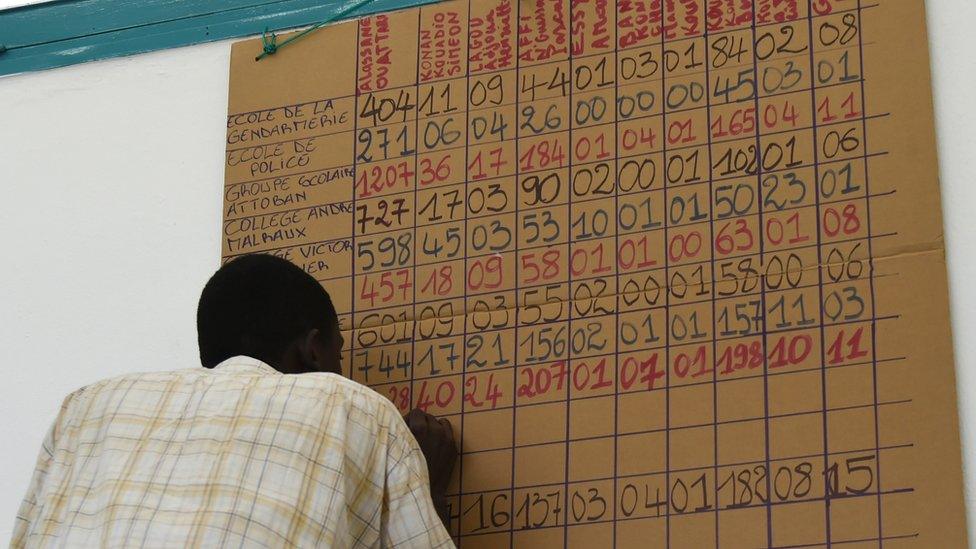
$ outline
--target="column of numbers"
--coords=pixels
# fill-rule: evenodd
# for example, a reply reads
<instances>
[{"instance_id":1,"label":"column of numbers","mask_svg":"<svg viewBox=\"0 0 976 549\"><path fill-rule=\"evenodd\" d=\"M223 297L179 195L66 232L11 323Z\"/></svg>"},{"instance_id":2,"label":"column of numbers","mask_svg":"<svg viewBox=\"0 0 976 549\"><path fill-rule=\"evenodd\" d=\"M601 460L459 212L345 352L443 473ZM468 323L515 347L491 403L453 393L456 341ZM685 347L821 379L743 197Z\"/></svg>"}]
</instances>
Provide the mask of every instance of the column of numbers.
<instances>
[{"instance_id":1,"label":"column of numbers","mask_svg":"<svg viewBox=\"0 0 976 549\"><path fill-rule=\"evenodd\" d=\"M667 538L666 516L669 511L667 479L667 370L666 336L668 291L665 267L665 200L663 140L663 80L661 7L650 4L628 4L617 2L616 92L617 153L615 179L617 254L617 376L616 509L615 541L621 546L632 547L665 545Z\"/></svg>"},{"instance_id":2,"label":"column of numbers","mask_svg":"<svg viewBox=\"0 0 976 549\"><path fill-rule=\"evenodd\" d=\"M827 409L825 426L827 431L825 490L831 501L829 516L830 541L878 538L881 534L879 524L882 498L877 495L880 489L876 481L878 465L873 336L874 324L873 283L870 263L871 237L868 215L867 164L869 160L865 142L862 88L860 3L855 0L832 0L812 3L810 25L812 46L811 67L813 76L818 168L819 231L821 263L823 334L823 354ZM856 525L844 519L851 513L861 517ZM850 397L849 387L859 387L857 397Z\"/></svg>"},{"instance_id":3,"label":"column of numbers","mask_svg":"<svg viewBox=\"0 0 976 549\"><path fill-rule=\"evenodd\" d=\"M413 407L450 420L459 439L465 439L465 426L461 414L465 398L464 368L465 256L465 208L469 205L465 192L465 153L467 53L467 34L468 16L465 3L420 9L418 36L418 81L416 221L417 279L416 298L417 329L414 334L414 350ZM453 516L460 505L464 460L463 455L449 490L449 503ZM458 524L454 522L450 529L457 536Z\"/></svg>"},{"instance_id":4,"label":"column of numbers","mask_svg":"<svg viewBox=\"0 0 976 549\"><path fill-rule=\"evenodd\" d=\"M713 395L715 425L715 470L716 542L720 546L732 539L756 543L765 539L765 513L753 489L759 477L754 470L764 459L765 426L762 420L765 393L763 379L762 299L758 275L761 268L759 232L759 192L749 156L755 155L754 70L752 60L751 11L740 5L717 11L714 2L709 2L707 17L707 53L704 69L707 79L710 197L712 212L712 268L714 299L713 313L715 381Z\"/></svg>"},{"instance_id":5,"label":"column of numbers","mask_svg":"<svg viewBox=\"0 0 976 549\"><path fill-rule=\"evenodd\" d=\"M663 88L666 203L665 214L669 312L666 326L669 358L668 403L669 450L668 461L669 542L678 545L714 545L714 505L714 399L713 390L714 368L712 285L713 248L709 171L710 155L708 144L708 99L706 22L701 2L685 2L665 10L666 29L663 56L665 82Z\"/></svg>"},{"instance_id":6,"label":"column of numbers","mask_svg":"<svg viewBox=\"0 0 976 549\"><path fill-rule=\"evenodd\" d=\"M410 390L413 373L413 348L415 284L415 202L417 135L416 45L401 45L390 51L389 34L398 30L416 31L416 19L401 13L363 18L359 21L355 148L356 152L354 277L353 286L355 305L353 320L351 369L352 379L369 385L390 398L404 414L410 407Z\"/></svg>"},{"instance_id":7,"label":"column of numbers","mask_svg":"<svg viewBox=\"0 0 976 549\"><path fill-rule=\"evenodd\" d=\"M824 449L822 368L818 357L821 348L818 280L810 265L816 265L816 202L810 181L815 181L811 106L811 77L808 65L810 47L806 29L806 6L797 6L796 17L781 23L775 22L755 26L754 39L758 96L756 105L759 122L759 178L762 189L764 292L766 326L768 442L769 457L764 469L768 483L762 494L770 503L771 543L805 543L824 539L827 531L822 475L811 483L811 474L822 474ZM790 527L799 523L803 528Z\"/></svg>"},{"instance_id":8,"label":"column of numbers","mask_svg":"<svg viewBox=\"0 0 976 549\"><path fill-rule=\"evenodd\" d=\"M615 514L616 424L616 387L617 373L615 304L617 261L616 223L612 222L616 204L615 179L617 168L616 110L615 7L613 2L576 0L570 4L571 40L569 123L570 132L569 209L569 355L567 381L570 399L568 412L567 515L566 542L572 546L604 546L612 544Z\"/></svg>"},{"instance_id":9,"label":"column of numbers","mask_svg":"<svg viewBox=\"0 0 976 549\"><path fill-rule=\"evenodd\" d=\"M716 482L715 486L717 541L719 546L734 539L762 546L766 539L766 514L760 494L765 483L760 473L765 461L765 413L764 350L761 277L762 263L760 235L761 190L756 177L756 92L751 10L738 6L727 12L710 10L708 16L708 57L705 69L708 75L709 130L713 248L715 359Z\"/></svg>"},{"instance_id":10,"label":"column of numbers","mask_svg":"<svg viewBox=\"0 0 976 549\"><path fill-rule=\"evenodd\" d=\"M518 167L515 183L519 249L515 268L519 311L516 351L518 359L516 375L518 389L514 439L514 538L515 544L564 543L567 508L568 399L570 382L568 374L569 286L569 114L570 76L569 53L569 5L558 0L519 5L519 35L516 112L518 143L511 151Z\"/></svg>"},{"instance_id":11,"label":"column of numbers","mask_svg":"<svg viewBox=\"0 0 976 549\"><path fill-rule=\"evenodd\" d=\"M465 322L465 432L481 442L469 445L463 459L467 472L462 479L460 530L463 546L490 547L510 542L513 512L513 419L516 396L515 384L515 252L517 245L514 143L515 130L515 36L516 12L507 2L471 2L468 33L469 54L465 101L468 112L466 162L466 304L468 316Z\"/></svg>"}]
</instances>

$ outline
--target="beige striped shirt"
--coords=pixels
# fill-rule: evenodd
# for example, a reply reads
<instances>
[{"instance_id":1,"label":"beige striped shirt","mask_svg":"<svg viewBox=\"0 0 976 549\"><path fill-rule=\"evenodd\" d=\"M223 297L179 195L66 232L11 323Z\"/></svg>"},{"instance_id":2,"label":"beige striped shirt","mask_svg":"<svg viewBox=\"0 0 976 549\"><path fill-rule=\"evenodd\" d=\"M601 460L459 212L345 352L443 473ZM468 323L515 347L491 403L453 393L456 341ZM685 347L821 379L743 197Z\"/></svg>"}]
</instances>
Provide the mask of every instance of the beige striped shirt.
<instances>
[{"instance_id":1,"label":"beige striped shirt","mask_svg":"<svg viewBox=\"0 0 976 549\"><path fill-rule=\"evenodd\" d=\"M426 464L419 447L392 403L370 389L335 374L282 375L263 362L247 357L234 357L209 370L199 369L122 376L88 386L68 395L42 447L33 478L17 519L11 546L132 547L453 547L431 501Z\"/></svg>"}]
</instances>

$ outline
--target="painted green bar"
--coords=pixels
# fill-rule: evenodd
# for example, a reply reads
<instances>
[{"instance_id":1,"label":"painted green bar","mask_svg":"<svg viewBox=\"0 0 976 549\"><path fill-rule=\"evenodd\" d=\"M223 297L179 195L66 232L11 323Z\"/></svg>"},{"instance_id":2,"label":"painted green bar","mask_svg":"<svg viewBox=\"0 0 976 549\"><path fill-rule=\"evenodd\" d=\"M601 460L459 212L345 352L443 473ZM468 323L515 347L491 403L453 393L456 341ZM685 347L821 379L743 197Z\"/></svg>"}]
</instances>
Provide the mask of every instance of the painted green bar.
<instances>
[{"instance_id":1,"label":"painted green bar","mask_svg":"<svg viewBox=\"0 0 976 549\"><path fill-rule=\"evenodd\" d=\"M0 36L7 47L77 38L97 33L105 33L137 26L143 26L181 19L189 19L215 13L281 3L267 0L198 0L134 2L114 0L60 0L52 3L36 4L0 12Z\"/></svg>"},{"instance_id":2,"label":"painted green bar","mask_svg":"<svg viewBox=\"0 0 976 549\"><path fill-rule=\"evenodd\" d=\"M8 49L0 55L0 75L54 68L99 59L109 58L232 38L257 35L266 29L277 30L306 26L331 19L353 0L61 0L53 2L0 11L0 44ZM431 3L438 0L374 0L350 13L346 18Z\"/></svg>"}]
</instances>

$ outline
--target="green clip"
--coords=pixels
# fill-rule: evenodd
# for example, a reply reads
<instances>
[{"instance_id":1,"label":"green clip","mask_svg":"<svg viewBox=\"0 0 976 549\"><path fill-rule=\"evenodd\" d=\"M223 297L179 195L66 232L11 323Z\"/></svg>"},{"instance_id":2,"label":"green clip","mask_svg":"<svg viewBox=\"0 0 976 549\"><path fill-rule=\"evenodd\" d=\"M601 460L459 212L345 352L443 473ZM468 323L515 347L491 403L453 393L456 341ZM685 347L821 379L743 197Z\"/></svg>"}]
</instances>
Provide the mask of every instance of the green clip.
<instances>
[{"instance_id":1,"label":"green clip","mask_svg":"<svg viewBox=\"0 0 976 549\"><path fill-rule=\"evenodd\" d=\"M262 39L263 53L256 57L255 60L258 61L268 55L272 55L276 53L278 47L277 44L277 35L273 32L269 33L267 26L262 35Z\"/></svg>"},{"instance_id":2,"label":"green clip","mask_svg":"<svg viewBox=\"0 0 976 549\"><path fill-rule=\"evenodd\" d=\"M265 57L276 53L278 49L285 46L306 36L310 33L342 18L357 9L376 0L356 0L339 9L330 19L321 22L291 36L278 45L277 40L277 36L274 32L269 33L267 27L262 36L263 52L255 58L255 61L259 61Z\"/></svg>"}]
</instances>

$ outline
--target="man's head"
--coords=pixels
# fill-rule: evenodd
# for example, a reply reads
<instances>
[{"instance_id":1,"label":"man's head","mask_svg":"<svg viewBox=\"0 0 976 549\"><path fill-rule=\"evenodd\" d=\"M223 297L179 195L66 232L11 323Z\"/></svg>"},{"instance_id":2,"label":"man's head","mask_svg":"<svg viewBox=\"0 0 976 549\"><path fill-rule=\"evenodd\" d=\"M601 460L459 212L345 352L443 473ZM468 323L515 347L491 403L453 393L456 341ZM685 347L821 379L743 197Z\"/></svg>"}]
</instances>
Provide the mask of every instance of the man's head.
<instances>
[{"instance_id":1,"label":"man's head","mask_svg":"<svg viewBox=\"0 0 976 549\"><path fill-rule=\"evenodd\" d=\"M295 265L283 259L267 255L250 255L237 258L227 263L214 274L203 289L197 312L198 340L202 365L210 369L229 357L244 355L262 360L283 373L301 373L314 371L341 372L339 361L342 343L336 311L328 294L314 278Z\"/></svg>"}]
</instances>

